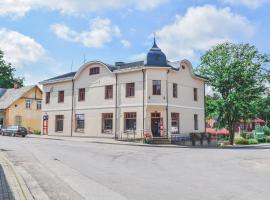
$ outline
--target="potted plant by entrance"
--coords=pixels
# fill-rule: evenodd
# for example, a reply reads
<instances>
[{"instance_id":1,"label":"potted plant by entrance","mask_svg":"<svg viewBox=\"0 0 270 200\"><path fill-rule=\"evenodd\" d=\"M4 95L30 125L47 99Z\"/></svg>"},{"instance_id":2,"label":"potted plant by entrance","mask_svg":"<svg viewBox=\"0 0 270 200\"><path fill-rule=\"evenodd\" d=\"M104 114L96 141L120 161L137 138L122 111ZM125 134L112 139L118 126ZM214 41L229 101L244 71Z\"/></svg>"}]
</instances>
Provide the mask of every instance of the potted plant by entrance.
<instances>
[{"instance_id":1,"label":"potted plant by entrance","mask_svg":"<svg viewBox=\"0 0 270 200\"><path fill-rule=\"evenodd\" d=\"M150 132L144 132L144 143L149 144L151 144L153 140L153 134Z\"/></svg>"}]
</instances>

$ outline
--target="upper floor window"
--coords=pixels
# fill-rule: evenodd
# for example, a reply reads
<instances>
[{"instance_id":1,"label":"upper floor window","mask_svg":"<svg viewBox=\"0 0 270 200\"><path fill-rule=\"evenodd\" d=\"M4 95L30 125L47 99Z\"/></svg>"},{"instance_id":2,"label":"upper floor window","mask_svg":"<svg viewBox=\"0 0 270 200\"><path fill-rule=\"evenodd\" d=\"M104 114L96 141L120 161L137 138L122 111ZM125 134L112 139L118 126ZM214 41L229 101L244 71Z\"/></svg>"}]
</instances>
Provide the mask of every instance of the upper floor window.
<instances>
[{"instance_id":1,"label":"upper floor window","mask_svg":"<svg viewBox=\"0 0 270 200\"><path fill-rule=\"evenodd\" d=\"M131 97L135 96L135 83L127 83L126 86L126 97Z\"/></svg>"},{"instance_id":2,"label":"upper floor window","mask_svg":"<svg viewBox=\"0 0 270 200\"><path fill-rule=\"evenodd\" d=\"M153 95L161 95L161 80L153 80L152 83Z\"/></svg>"},{"instance_id":3,"label":"upper floor window","mask_svg":"<svg viewBox=\"0 0 270 200\"><path fill-rule=\"evenodd\" d=\"M42 106L42 101L41 100L37 100L37 110L41 110Z\"/></svg>"},{"instance_id":4,"label":"upper floor window","mask_svg":"<svg viewBox=\"0 0 270 200\"><path fill-rule=\"evenodd\" d=\"M63 103L64 101L64 91L59 91L58 94L58 103Z\"/></svg>"},{"instance_id":5,"label":"upper floor window","mask_svg":"<svg viewBox=\"0 0 270 200\"><path fill-rule=\"evenodd\" d=\"M105 86L105 99L109 99L113 98L113 85L109 85Z\"/></svg>"},{"instance_id":6,"label":"upper floor window","mask_svg":"<svg viewBox=\"0 0 270 200\"><path fill-rule=\"evenodd\" d=\"M175 83L173 83L173 97L176 98L178 97L178 85Z\"/></svg>"},{"instance_id":7,"label":"upper floor window","mask_svg":"<svg viewBox=\"0 0 270 200\"><path fill-rule=\"evenodd\" d=\"M46 92L46 96L45 103L48 104L50 103L50 92Z\"/></svg>"},{"instance_id":8,"label":"upper floor window","mask_svg":"<svg viewBox=\"0 0 270 200\"><path fill-rule=\"evenodd\" d=\"M80 88L79 90L78 101L85 101L85 88Z\"/></svg>"},{"instance_id":9,"label":"upper floor window","mask_svg":"<svg viewBox=\"0 0 270 200\"><path fill-rule=\"evenodd\" d=\"M194 130L198 130L198 115L196 114L194 114Z\"/></svg>"},{"instance_id":10,"label":"upper floor window","mask_svg":"<svg viewBox=\"0 0 270 200\"><path fill-rule=\"evenodd\" d=\"M93 75L101 73L100 72L100 68L98 67L92 67L94 68L90 68L89 75Z\"/></svg>"},{"instance_id":11,"label":"upper floor window","mask_svg":"<svg viewBox=\"0 0 270 200\"><path fill-rule=\"evenodd\" d=\"M30 109L31 107L31 99L26 99L26 109Z\"/></svg>"},{"instance_id":12,"label":"upper floor window","mask_svg":"<svg viewBox=\"0 0 270 200\"><path fill-rule=\"evenodd\" d=\"M194 101L198 101L198 89L196 88L194 88Z\"/></svg>"}]
</instances>

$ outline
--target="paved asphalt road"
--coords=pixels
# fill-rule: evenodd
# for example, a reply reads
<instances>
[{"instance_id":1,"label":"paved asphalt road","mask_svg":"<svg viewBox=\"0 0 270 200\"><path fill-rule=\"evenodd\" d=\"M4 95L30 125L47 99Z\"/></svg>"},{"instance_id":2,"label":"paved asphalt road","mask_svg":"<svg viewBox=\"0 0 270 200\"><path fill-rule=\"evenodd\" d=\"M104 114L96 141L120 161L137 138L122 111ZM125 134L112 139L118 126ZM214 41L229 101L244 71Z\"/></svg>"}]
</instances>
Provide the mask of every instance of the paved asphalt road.
<instances>
[{"instance_id":1,"label":"paved asphalt road","mask_svg":"<svg viewBox=\"0 0 270 200\"><path fill-rule=\"evenodd\" d=\"M132 199L136 200L140 199L155 200L163 199L192 200L225 200L229 199L246 200L252 199L257 200L270 200L270 149L205 149L171 148L143 147L122 145L102 144L29 138L24 138L0 136L0 148L15 165L27 183L35 199L69 200L92 199L96 200L103 199Z\"/></svg>"}]
</instances>

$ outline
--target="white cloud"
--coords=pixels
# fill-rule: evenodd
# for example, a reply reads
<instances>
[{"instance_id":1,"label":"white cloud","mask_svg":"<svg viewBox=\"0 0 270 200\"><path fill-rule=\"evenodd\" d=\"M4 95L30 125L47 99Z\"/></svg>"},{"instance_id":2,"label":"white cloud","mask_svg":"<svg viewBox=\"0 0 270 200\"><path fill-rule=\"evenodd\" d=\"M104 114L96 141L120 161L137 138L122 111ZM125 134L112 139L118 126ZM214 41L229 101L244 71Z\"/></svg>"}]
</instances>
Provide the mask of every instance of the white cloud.
<instances>
[{"instance_id":1,"label":"white cloud","mask_svg":"<svg viewBox=\"0 0 270 200\"><path fill-rule=\"evenodd\" d=\"M207 50L212 46L225 41L231 41L240 40L251 37L254 32L254 28L250 22L244 17L240 15L232 13L229 8L218 9L214 6L210 5L206 5L201 7L193 7L189 8L183 17L177 15L175 21L163 27L157 31L158 42L170 59L184 59L182 58L194 59L198 58L198 53Z\"/></svg>"},{"instance_id":2,"label":"white cloud","mask_svg":"<svg viewBox=\"0 0 270 200\"><path fill-rule=\"evenodd\" d=\"M131 44L129 41L125 40L122 40L120 41L123 46L123 47L128 48L132 45Z\"/></svg>"},{"instance_id":3,"label":"white cloud","mask_svg":"<svg viewBox=\"0 0 270 200\"><path fill-rule=\"evenodd\" d=\"M52 10L58 10L63 13L68 14L79 14L86 13L108 9L117 9L129 7L135 8L139 10L147 10L152 9L164 3L169 0L123 0L86 0L88 1L82 0L27 0L0 0L0 15L5 16L16 16L18 17L23 16L32 9L45 8Z\"/></svg>"},{"instance_id":4,"label":"white cloud","mask_svg":"<svg viewBox=\"0 0 270 200\"><path fill-rule=\"evenodd\" d=\"M254 9L259 7L266 3L270 3L270 0L222 0L226 3L228 3L232 5L243 5Z\"/></svg>"},{"instance_id":5,"label":"white cloud","mask_svg":"<svg viewBox=\"0 0 270 200\"><path fill-rule=\"evenodd\" d=\"M4 28L0 28L0 48L3 52L4 50L5 58L7 61L12 63L15 67L19 67L25 64L35 62L45 55L45 51L43 47L33 39L18 32Z\"/></svg>"},{"instance_id":6,"label":"white cloud","mask_svg":"<svg viewBox=\"0 0 270 200\"><path fill-rule=\"evenodd\" d=\"M135 61L145 61L146 59L147 53L143 52L142 53L136 54L128 58L128 61L132 62Z\"/></svg>"},{"instance_id":7,"label":"white cloud","mask_svg":"<svg viewBox=\"0 0 270 200\"><path fill-rule=\"evenodd\" d=\"M121 34L119 29L118 26L112 25L111 21L109 19L105 18L104 19L100 18L94 18L90 23L89 30L81 32L78 32L74 30L63 24L55 24L51 26L51 28L56 35L60 38L68 41L80 43L87 47L94 48L99 48L103 47L105 43L107 43L111 42L112 38Z\"/></svg>"}]
</instances>

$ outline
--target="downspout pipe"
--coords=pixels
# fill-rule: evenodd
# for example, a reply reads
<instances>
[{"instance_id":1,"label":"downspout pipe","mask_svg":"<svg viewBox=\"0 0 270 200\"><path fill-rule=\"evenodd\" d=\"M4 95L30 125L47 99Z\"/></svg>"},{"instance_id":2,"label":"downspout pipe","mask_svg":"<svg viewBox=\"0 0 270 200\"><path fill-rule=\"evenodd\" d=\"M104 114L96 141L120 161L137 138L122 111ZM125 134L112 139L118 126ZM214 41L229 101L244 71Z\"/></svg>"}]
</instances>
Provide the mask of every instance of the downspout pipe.
<instances>
[{"instance_id":1,"label":"downspout pipe","mask_svg":"<svg viewBox=\"0 0 270 200\"><path fill-rule=\"evenodd\" d=\"M72 138L73 135L73 122L74 116L73 118L74 112L74 92L75 94L74 89L74 79L72 79L72 101L71 116L71 131L70 129L71 132L70 134Z\"/></svg>"},{"instance_id":2,"label":"downspout pipe","mask_svg":"<svg viewBox=\"0 0 270 200\"><path fill-rule=\"evenodd\" d=\"M115 97L115 133L114 137L116 141L117 137L117 123L118 109L118 76L116 72L115 74L116 82L115 86L116 84L115 94L116 92Z\"/></svg>"},{"instance_id":3,"label":"downspout pipe","mask_svg":"<svg viewBox=\"0 0 270 200\"><path fill-rule=\"evenodd\" d=\"M168 120L169 114L169 92L168 88L169 90L168 83L168 76L170 71L168 68L167 74L166 89L166 93L167 97L166 100L167 100L166 105L166 125L167 133L167 137L169 137L169 132L168 127L169 129L169 123L168 125L169 121L169 118Z\"/></svg>"},{"instance_id":4,"label":"downspout pipe","mask_svg":"<svg viewBox=\"0 0 270 200\"><path fill-rule=\"evenodd\" d=\"M143 133L141 134L144 134L145 124L145 73L144 69L142 69L143 77L143 103L142 101L143 105L143 130L142 128Z\"/></svg>"},{"instance_id":5,"label":"downspout pipe","mask_svg":"<svg viewBox=\"0 0 270 200\"><path fill-rule=\"evenodd\" d=\"M206 134L206 91L205 90L206 90L205 86L206 88L205 80L204 82L204 131Z\"/></svg>"}]
</instances>

